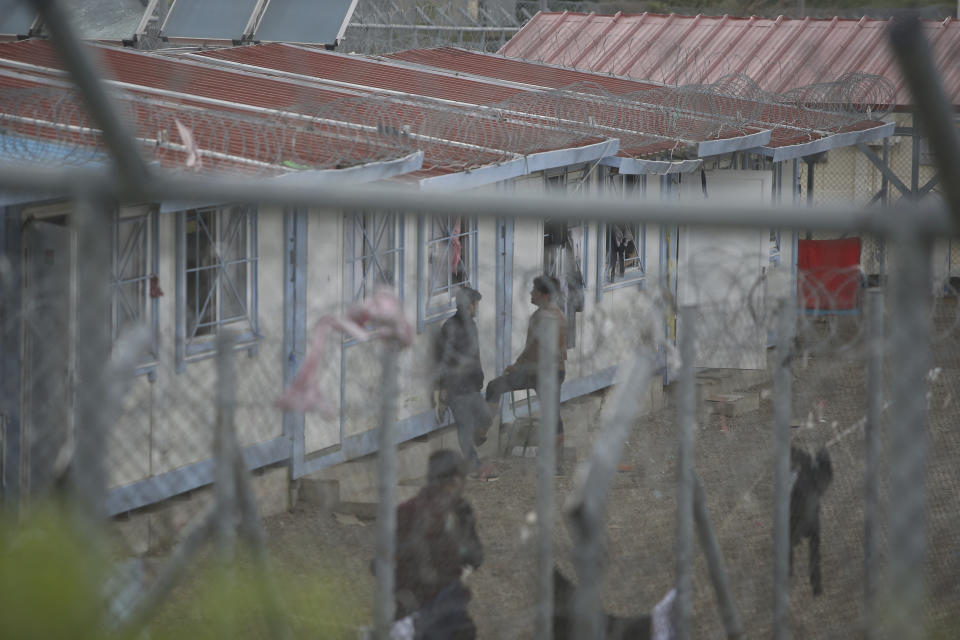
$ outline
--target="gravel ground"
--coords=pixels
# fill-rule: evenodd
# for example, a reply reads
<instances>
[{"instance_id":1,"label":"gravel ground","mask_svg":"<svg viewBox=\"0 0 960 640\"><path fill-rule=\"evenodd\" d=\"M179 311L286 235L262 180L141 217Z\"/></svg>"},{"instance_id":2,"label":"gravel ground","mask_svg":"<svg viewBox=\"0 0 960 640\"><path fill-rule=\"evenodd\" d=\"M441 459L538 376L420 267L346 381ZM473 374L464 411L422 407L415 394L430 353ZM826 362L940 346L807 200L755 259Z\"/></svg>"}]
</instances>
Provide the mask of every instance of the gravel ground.
<instances>
[{"instance_id":1,"label":"gravel ground","mask_svg":"<svg viewBox=\"0 0 960 640\"><path fill-rule=\"evenodd\" d=\"M794 369L793 395L794 413L803 423L822 400L823 418L793 429L794 442L810 448L829 443L836 475L822 502L824 595L814 599L805 576L807 557L805 545L796 556L798 570L791 580L789 623L795 638L850 638L863 636L863 533L864 457L863 430L855 426L865 413L865 373L855 320L809 324ZM772 446L773 404L769 386L757 386L762 399L759 410L731 418L707 415L699 423L696 446L696 467L706 493L711 520L722 550L734 598L748 638L770 637L772 620L772 511L773 495ZM648 611L670 589L674 574L675 503L674 499L675 455L674 410L668 409L640 418L624 450L622 462L631 468L616 475L607 502L607 570L604 605L609 613L633 615ZM525 533L526 515L536 509L536 472L534 459L502 458L496 461L500 477L494 482L470 481L465 492L477 511L487 562L468 579L473 591L471 611L483 640L533 637L536 538ZM927 502L929 614L934 637L955 637L960 621L960 453L956 400L960 398L960 342L951 322L938 320L933 356L940 373L931 385ZM342 592L368 611L374 584L367 565L374 554L375 527L368 523L344 523L333 514L304 505L266 521L271 551L276 558L295 563L301 572L332 571L343 576ZM701 552L695 554L693 630L696 638L723 638L722 624ZM571 574L571 541L559 519L554 529L557 563ZM572 474L555 479L560 504L572 489ZM886 526L880 528L881 544L886 541ZM952 318L956 308L943 310Z\"/></svg>"}]
</instances>

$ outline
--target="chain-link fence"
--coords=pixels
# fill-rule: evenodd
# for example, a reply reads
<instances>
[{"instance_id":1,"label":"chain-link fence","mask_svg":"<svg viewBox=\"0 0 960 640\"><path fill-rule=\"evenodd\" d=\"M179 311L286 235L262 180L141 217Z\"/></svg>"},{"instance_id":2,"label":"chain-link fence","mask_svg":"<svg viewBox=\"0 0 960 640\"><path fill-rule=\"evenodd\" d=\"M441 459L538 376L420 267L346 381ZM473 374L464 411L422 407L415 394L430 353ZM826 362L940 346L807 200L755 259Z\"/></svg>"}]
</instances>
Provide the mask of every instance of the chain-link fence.
<instances>
[{"instance_id":1,"label":"chain-link fence","mask_svg":"<svg viewBox=\"0 0 960 640\"><path fill-rule=\"evenodd\" d=\"M436 194L265 179L287 162L331 170L349 169L356 146L374 146L388 160L418 147L394 125L322 130L306 127L272 145L233 112L197 114L190 144L164 110L121 99L123 119L101 119L105 111L39 98L5 103L19 135L0 139L4 157L40 159L27 167L4 164L0 256L3 526L0 530L0 637L391 637L397 613L419 612L412 622L423 636L431 615L457 624L466 638L952 637L960 626L956 397L960 392L957 297L937 276L937 248L954 231L926 202L875 195L847 170L843 201L827 202L831 158L785 167L748 154L722 158L699 173L623 177L595 162L539 173L487 189ZM440 346L454 317L485 378L455 389ZM478 396L494 405L486 439L458 433L456 396ZM257 170L202 173L185 160L191 145L257 160ZM103 172L119 123L140 132L126 141L153 164ZM874 234L887 276L870 283L862 243L817 245L818 240L848 240ZM430 468L436 451L474 449L490 469ZM104 158L59 155L65 134L103 136ZM358 99L309 120L321 124L374 103ZM469 287L482 294L474 314L460 295ZM164 169L170 154L177 154L177 173Z\"/></svg>"}]
</instances>

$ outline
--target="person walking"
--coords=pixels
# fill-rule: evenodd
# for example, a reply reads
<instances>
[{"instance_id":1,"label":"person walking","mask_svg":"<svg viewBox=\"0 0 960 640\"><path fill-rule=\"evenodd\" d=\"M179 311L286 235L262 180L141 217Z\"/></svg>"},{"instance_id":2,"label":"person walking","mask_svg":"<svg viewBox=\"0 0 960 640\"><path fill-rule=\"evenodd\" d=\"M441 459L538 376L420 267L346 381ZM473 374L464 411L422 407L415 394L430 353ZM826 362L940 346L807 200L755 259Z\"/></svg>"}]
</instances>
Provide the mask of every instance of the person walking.
<instances>
[{"instance_id":1,"label":"person walking","mask_svg":"<svg viewBox=\"0 0 960 640\"><path fill-rule=\"evenodd\" d=\"M439 366L437 370L438 384L440 388L440 403L449 406L456 425L460 447L473 475L482 480L490 480L496 477L492 464L482 464L475 446L483 444L492 419L492 414L481 393L483 387L484 375L481 364L477 326L475 321L478 305L482 297L479 291L464 286L456 292L456 313L445 322L440 331Z\"/></svg>"},{"instance_id":2,"label":"person walking","mask_svg":"<svg viewBox=\"0 0 960 640\"><path fill-rule=\"evenodd\" d=\"M557 351L555 361L552 366L556 368L558 383L556 403L557 427L556 441L557 461L557 472L562 474L562 454L564 438L564 427L559 411L559 390L565 377L565 366L567 346L567 328L564 314L555 301L559 298L560 284L556 277L541 275L534 279L531 291L531 302L538 308L531 316L528 327L525 346L515 362L505 368L503 374L490 381L486 388L486 401L494 406L505 392L520 389L535 388L542 401L543 397L538 379L540 355L540 338L547 322L555 322L557 334Z\"/></svg>"}]
</instances>

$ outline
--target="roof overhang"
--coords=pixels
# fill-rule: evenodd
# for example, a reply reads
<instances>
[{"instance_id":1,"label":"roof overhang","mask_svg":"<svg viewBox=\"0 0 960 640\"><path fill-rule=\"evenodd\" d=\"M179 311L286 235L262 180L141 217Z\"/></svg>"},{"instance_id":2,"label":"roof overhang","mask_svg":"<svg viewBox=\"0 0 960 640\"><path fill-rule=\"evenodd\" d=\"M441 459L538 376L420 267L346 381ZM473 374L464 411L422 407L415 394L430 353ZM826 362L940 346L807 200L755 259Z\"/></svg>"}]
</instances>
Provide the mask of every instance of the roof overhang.
<instances>
[{"instance_id":1,"label":"roof overhang","mask_svg":"<svg viewBox=\"0 0 960 640\"><path fill-rule=\"evenodd\" d=\"M703 141L698 143L697 151L697 155L702 158L726 154L738 151L749 150L768 144L772 135L772 130L762 130L751 134L720 139Z\"/></svg>"},{"instance_id":2,"label":"roof overhang","mask_svg":"<svg viewBox=\"0 0 960 640\"><path fill-rule=\"evenodd\" d=\"M578 147L572 147L529 154L507 162L490 165L466 171L424 178L419 181L420 188L424 190L439 190L448 191L474 188L542 171L602 160L617 153L619 149L619 140L614 138Z\"/></svg>"},{"instance_id":3,"label":"roof overhang","mask_svg":"<svg viewBox=\"0 0 960 640\"><path fill-rule=\"evenodd\" d=\"M303 185L322 186L326 184L340 186L373 182L419 170L423 162L423 151L417 151L406 156L393 160L367 163L343 169L313 170L298 171L275 176L271 180L293 185ZM165 201L160 204L160 213L166 213L207 206L222 204L218 202Z\"/></svg>"},{"instance_id":4,"label":"roof overhang","mask_svg":"<svg viewBox=\"0 0 960 640\"><path fill-rule=\"evenodd\" d=\"M663 175L689 173L700 168L703 161L699 159L677 160L679 161L638 159L615 156L602 159L601 164L612 167L617 168L620 174L629 175Z\"/></svg>"},{"instance_id":5,"label":"roof overhang","mask_svg":"<svg viewBox=\"0 0 960 640\"><path fill-rule=\"evenodd\" d=\"M893 136L895 131L896 123L884 123L875 127L854 131L843 132L829 135L805 143L775 147L761 146L750 151L769 157L775 162L783 161L813 155L834 149L882 139Z\"/></svg>"}]
</instances>

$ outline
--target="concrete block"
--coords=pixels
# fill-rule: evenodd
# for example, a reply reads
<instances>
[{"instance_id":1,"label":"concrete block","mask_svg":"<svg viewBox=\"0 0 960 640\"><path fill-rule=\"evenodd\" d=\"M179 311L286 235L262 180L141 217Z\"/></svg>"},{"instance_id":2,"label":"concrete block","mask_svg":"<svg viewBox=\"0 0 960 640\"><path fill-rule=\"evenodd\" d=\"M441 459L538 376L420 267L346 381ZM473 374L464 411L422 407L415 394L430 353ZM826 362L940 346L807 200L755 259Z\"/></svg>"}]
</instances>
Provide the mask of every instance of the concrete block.
<instances>
[{"instance_id":1,"label":"concrete block","mask_svg":"<svg viewBox=\"0 0 960 640\"><path fill-rule=\"evenodd\" d=\"M362 518L372 519L376 516L378 501L378 492L375 486L374 487L347 493L341 491L340 500L336 507L337 512L350 514ZM421 487L409 485L396 485L396 499L399 504L415 496Z\"/></svg>"},{"instance_id":2,"label":"concrete block","mask_svg":"<svg viewBox=\"0 0 960 640\"><path fill-rule=\"evenodd\" d=\"M289 470L287 466L275 466L258 470L248 476L255 496L258 509L261 517L267 517L288 511L290 507L290 501Z\"/></svg>"},{"instance_id":3,"label":"concrete block","mask_svg":"<svg viewBox=\"0 0 960 640\"><path fill-rule=\"evenodd\" d=\"M141 509L140 511L124 514L111 519L109 527L113 532L121 547L125 547L132 555L142 556L150 551L150 515Z\"/></svg>"},{"instance_id":4,"label":"concrete block","mask_svg":"<svg viewBox=\"0 0 960 640\"><path fill-rule=\"evenodd\" d=\"M331 510L335 509L340 500L339 486L339 482L335 480L324 480L309 478L302 478L299 482L299 489L297 493L297 499L303 502L320 508L324 510Z\"/></svg>"},{"instance_id":5,"label":"concrete block","mask_svg":"<svg viewBox=\"0 0 960 640\"><path fill-rule=\"evenodd\" d=\"M206 487L176 496L156 505L147 508L150 525L150 550L171 548L179 542L185 529L192 520L205 511L212 504L214 495L211 487Z\"/></svg>"},{"instance_id":6,"label":"concrete block","mask_svg":"<svg viewBox=\"0 0 960 640\"><path fill-rule=\"evenodd\" d=\"M755 391L753 392L745 392L718 394L708 397L706 400L714 413L730 417L736 416L758 410L760 405L760 393Z\"/></svg>"},{"instance_id":7,"label":"concrete block","mask_svg":"<svg viewBox=\"0 0 960 640\"><path fill-rule=\"evenodd\" d=\"M401 444L397 451L397 482L419 481L426 477L429 456L441 447L448 447L460 451L455 428L446 428L426 439L416 439ZM324 481L333 481L339 484L340 501L346 500L346 496L360 495L376 490L378 461L375 453L361 458L327 468L306 476L301 480Z\"/></svg>"}]
</instances>

